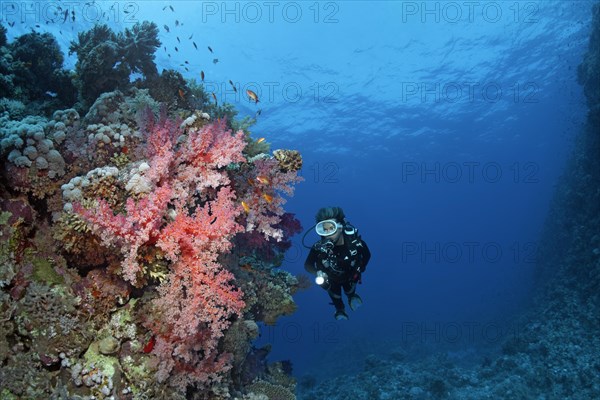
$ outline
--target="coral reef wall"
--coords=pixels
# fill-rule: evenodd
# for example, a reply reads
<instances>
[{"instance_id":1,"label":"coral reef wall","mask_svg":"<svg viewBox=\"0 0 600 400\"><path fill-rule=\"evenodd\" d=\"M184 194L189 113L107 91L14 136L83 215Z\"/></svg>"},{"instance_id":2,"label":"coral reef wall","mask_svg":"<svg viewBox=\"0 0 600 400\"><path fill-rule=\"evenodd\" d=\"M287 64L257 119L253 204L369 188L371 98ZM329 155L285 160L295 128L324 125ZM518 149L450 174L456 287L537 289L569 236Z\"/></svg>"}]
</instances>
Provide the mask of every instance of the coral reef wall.
<instances>
[{"instance_id":1,"label":"coral reef wall","mask_svg":"<svg viewBox=\"0 0 600 400\"><path fill-rule=\"evenodd\" d=\"M268 143L252 138L249 119L238 120L233 105L207 104L203 87L172 72L158 74L153 55L158 45L156 24L144 22L117 35L104 25L82 33L70 48L79 57L73 76L62 70L63 57L51 34L30 33L7 44L4 27L0 31L0 187L0 399L293 399L295 386L289 361L267 362L270 347L254 348L251 343L259 334L259 323L272 324L281 316L293 313L296 307L292 296L302 285L298 279L280 268L285 251L291 246L290 237L301 231L300 222L283 208L287 196L292 196L303 160L297 151L282 149L271 151ZM38 85L36 79L49 83L67 78L64 96L44 94L55 87ZM142 73L142 77L130 83L132 73Z\"/></svg>"},{"instance_id":2,"label":"coral reef wall","mask_svg":"<svg viewBox=\"0 0 600 400\"><path fill-rule=\"evenodd\" d=\"M572 155L556 191L551 210L546 222L539 255L538 273L540 281L547 283L546 289L550 290L560 288L566 290L589 307L596 307L596 316L600 307L600 75L600 3L593 6L593 24L588 51L578 69L578 79L583 88L587 101L588 111L586 123L576 140ZM547 304L561 301L553 295L546 294L541 301Z\"/></svg>"}]
</instances>

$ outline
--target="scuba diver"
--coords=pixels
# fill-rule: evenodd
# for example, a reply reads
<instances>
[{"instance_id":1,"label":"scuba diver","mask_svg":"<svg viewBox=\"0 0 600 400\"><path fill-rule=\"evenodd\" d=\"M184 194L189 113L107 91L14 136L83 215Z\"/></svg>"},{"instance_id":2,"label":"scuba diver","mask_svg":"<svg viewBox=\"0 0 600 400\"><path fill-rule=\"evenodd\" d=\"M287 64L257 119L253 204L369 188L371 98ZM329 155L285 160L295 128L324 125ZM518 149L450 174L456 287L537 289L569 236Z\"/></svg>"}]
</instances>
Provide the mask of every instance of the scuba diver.
<instances>
[{"instance_id":1,"label":"scuba diver","mask_svg":"<svg viewBox=\"0 0 600 400\"><path fill-rule=\"evenodd\" d=\"M312 246L304 266L307 271L316 276L315 282L327 291L336 310L334 316L338 320L348 319L342 297L341 289L343 288L348 300L348 304L353 311L362 305L362 300L356 292L357 283L361 283L361 275L365 270L371 255L366 243L360 237L357 230L345 218L343 210L339 207L328 207L320 209L317 213L315 229L321 239ZM306 236L307 232L303 238L303 243Z\"/></svg>"}]
</instances>

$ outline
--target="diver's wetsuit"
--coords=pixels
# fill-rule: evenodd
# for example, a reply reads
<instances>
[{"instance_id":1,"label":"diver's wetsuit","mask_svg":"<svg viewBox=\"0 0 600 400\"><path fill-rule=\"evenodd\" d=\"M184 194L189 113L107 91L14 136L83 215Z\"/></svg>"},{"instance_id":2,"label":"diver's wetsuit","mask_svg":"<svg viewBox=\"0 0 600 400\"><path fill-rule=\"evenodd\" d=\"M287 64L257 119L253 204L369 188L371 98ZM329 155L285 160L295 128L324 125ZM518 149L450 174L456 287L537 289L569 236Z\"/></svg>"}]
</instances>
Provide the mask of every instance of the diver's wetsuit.
<instances>
[{"instance_id":1,"label":"diver's wetsuit","mask_svg":"<svg viewBox=\"0 0 600 400\"><path fill-rule=\"evenodd\" d=\"M322 271L326 273L328 277L328 281L321 286L328 291L330 297L336 310L344 310L344 304L342 300L341 292L342 286L348 298L355 294L356 284L360 281L361 273L364 272L371 256L368 246L357 234L349 235L343 232L343 244L334 246L328 250L324 245L327 239L322 239L313 245L305 262L305 269L310 273L314 275L318 271Z\"/></svg>"}]
</instances>

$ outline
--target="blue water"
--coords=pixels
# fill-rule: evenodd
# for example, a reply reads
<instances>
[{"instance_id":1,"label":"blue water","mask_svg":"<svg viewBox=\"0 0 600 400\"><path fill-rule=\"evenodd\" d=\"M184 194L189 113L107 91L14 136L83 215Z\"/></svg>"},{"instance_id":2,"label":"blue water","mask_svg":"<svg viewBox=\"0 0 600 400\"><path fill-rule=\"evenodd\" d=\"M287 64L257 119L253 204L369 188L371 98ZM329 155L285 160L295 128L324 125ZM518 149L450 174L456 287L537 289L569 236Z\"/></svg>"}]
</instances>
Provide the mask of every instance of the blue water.
<instances>
[{"instance_id":1,"label":"blue water","mask_svg":"<svg viewBox=\"0 0 600 400\"><path fill-rule=\"evenodd\" d=\"M101 20L117 30L147 19L170 28L169 34L161 27L160 39L168 50L158 49L156 61L160 68L175 68L186 77L198 80L201 69L206 73L206 88L237 107L241 116L262 112L252 130L255 137L264 137L276 148L300 149L304 159L303 181L285 207L309 229L320 206L342 206L349 220L357 226L373 255L358 291L365 303L345 321L335 322L327 294L316 286L297 295L298 311L272 327L264 327L257 345L273 343L270 360L291 359L295 374L333 375L350 371L368 354L384 353L399 346L418 353L445 349L456 354L483 353L518 328L518 316L531 301L537 244L555 187L585 116L585 102L575 72L588 43L591 1L483 2L471 9L461 2L198 2L194 1L98 2L76 3L77 19L73 23L40 27L56 35L65 51L78 32ZM301 274L307 253L298 235L282 267L295 274ZM258 93L260 102L255 106L243 94L248 87ZM18 24L8 32L10 41L30 28ZM2 1L0 12L6 17L12 2ZM236 93L228 86L230 78L241 89ZM306 241L312 243L317 235L310 233ZM66 64L73 68L75 60L71 57Z\"/></svg>"}]
</instances>

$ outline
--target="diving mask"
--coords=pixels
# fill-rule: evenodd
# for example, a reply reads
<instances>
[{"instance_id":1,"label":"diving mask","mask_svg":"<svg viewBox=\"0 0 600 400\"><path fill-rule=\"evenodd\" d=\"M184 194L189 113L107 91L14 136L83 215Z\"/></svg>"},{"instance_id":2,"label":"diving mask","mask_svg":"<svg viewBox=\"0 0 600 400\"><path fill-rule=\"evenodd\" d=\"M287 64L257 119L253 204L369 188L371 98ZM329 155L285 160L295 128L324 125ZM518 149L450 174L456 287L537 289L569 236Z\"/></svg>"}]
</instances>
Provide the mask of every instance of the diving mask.
<instances>
[{"instance_id":1,"label":"diving mask","mask_svg":"<svg viewBox=\"0 0 600 400\"><path fill-rule=\"evenodd\" d=\"M344 226L333 219L329 219L325 220L319 222L315 227L315 229L318 235L325 237L333 235L340 229Z\"/></svg>"}]
</instances>

